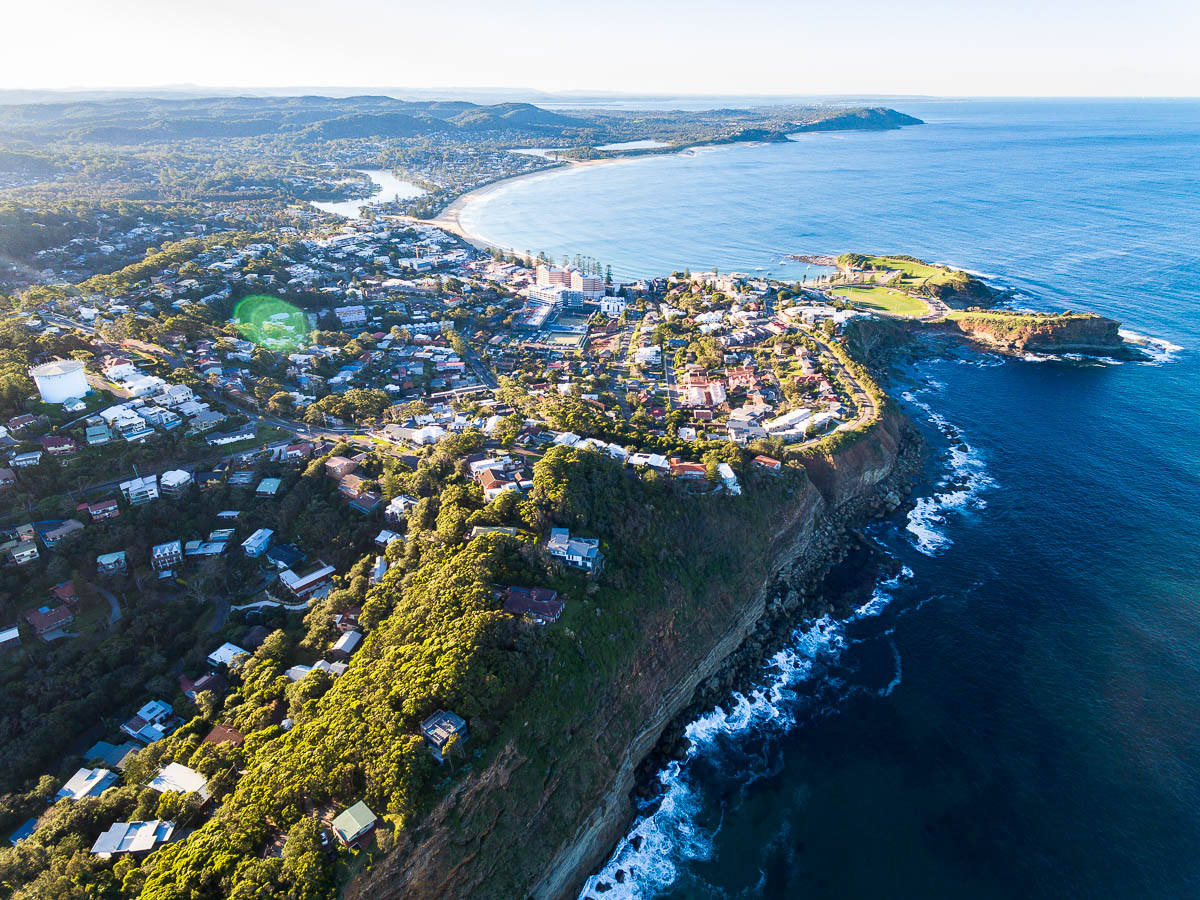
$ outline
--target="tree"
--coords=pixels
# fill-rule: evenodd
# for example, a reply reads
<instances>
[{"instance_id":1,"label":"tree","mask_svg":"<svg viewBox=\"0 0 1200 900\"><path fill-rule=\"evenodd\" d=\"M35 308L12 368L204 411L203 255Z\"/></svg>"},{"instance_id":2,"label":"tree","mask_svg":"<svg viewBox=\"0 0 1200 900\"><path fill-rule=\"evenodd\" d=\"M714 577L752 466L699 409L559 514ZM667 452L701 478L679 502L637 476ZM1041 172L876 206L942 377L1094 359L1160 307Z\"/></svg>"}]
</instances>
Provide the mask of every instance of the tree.
<instances>
[{"instance_id":1,"label":"tree","mask_svg":"<svg viewBox=\"0 0 1200 900\"><path fill-rule=\"evenodd\" d=\"M491 435L493 439L498 441L501 445L507 447L511 446L522 429L524 422L521 416L515 413L501 419L497 424Z\"/></svg>"},{"instance_id":2,"label":"tree","mask_svg":"<svg viewBox=\"0 0 1200 900\"><path fill-rule=\"evenodd\" d=\"M270 396L267 402L267 409L270 413L280 416L289 416L294 412L295 400L291 394L285 391L278 391Z\"/></svg>"}]
</instances>

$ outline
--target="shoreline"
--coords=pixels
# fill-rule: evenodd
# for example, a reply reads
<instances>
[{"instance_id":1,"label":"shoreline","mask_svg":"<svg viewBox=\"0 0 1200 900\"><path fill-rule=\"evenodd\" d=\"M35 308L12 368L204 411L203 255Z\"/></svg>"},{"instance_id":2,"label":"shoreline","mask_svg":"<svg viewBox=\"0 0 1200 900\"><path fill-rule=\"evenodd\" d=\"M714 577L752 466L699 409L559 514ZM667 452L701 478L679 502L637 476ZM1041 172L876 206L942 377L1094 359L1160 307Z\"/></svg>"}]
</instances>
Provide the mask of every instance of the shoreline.
<instances>
[{"instance_id":1,"label":"shoreline","mask_svg":"<svg viewBox=\"0 0 1200 900\"><path fill-rule=\"evenodd\" d=\"M454 234L478 250L485 251L499 249L509 252L517 252L511 248L504 248L468 231L462 222L461 215L471 205L518 181L546 176L571 169L626 162L629 158L606 158L594 160L562 160L558 164L534 171L501 178L459 195L434 217L429 219L421 219L410 216L398 216L394 217L416 224L430 225Z\"/></svg>"},{"instance_id":2,"label":"shoreline","mask_svg":"<svg viewBox=\"0 0 1200 900\"><path fill-rule=\"evenodd\" d=\"M729 147L768 145L775 142L761 141L748 141L732 143L703 143L662 150L638 151L628 155L587 160L575 160L561 159L558 164L534 171L501 178L459 195L434 217L429 219L421 219L409 216L397 216L391 217L412 223L431 225L452 233L476 249L483 251L499 250L511 253L518 252L516 248L503 247L469 231L462 222L462 213L471 205L520 180L539 178L573 169L628 163L652 158L676 156L698 150L721 149Z\"/></svg>"}]
</instances>

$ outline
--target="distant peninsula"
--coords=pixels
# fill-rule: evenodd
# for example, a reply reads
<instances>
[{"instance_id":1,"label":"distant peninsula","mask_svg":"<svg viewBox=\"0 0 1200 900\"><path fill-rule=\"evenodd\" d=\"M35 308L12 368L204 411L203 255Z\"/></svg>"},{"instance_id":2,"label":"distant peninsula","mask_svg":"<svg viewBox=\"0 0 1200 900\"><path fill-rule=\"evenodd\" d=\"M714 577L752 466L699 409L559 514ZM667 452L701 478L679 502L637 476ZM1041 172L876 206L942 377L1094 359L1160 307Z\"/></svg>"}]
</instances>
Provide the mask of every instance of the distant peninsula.
<instances>
[{"instance_id":1,"label":"distant peninsula","mask_svg":"<svg viewBox=\"0 0 1200 900\"><path fill-rule=\"evenodd\" d=\"M885 107L866 108L841 110L827 117L821 118L816 121L798 125L792 132L796 133L847 130L893 130L907 126L924 124L923 120Z\"/></svg>"}]
</instances>

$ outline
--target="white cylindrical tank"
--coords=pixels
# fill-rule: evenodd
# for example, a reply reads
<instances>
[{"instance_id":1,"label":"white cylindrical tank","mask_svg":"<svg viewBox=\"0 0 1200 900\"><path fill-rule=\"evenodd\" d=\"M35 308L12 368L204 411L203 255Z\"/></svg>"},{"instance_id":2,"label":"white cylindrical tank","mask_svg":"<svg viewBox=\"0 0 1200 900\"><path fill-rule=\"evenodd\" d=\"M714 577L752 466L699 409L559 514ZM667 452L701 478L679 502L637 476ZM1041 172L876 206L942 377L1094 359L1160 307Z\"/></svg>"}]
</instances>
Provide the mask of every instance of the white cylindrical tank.
<instances>
[{"instance_id":1,"label":"white cylindrical tank","mask_svg":"<svg viewBox=\"0 0 1200 900\"><path fill-rule=\"evenodd\" d=\"M43 401L47 403L62 403L73 398L81 398L89 392L89 386L85 375L84 364L77 360L65 360L59 359L35 367L29 370Z\"/></svg>"}]
</instances>

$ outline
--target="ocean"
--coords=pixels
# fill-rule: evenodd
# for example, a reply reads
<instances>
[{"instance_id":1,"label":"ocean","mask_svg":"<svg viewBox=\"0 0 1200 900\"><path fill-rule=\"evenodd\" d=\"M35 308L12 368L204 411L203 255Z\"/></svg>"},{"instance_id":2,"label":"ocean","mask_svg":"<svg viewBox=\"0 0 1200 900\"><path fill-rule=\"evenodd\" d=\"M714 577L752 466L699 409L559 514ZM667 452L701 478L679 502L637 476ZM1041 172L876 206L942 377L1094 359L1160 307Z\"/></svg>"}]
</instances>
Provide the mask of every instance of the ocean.
<instances>
[{"instance_id":1,"label":"ocean","mask_svg":"<svg viewBox=\"0 0 1200 900\"><path fill-rule=\"evenodd\" d=\"M514 182L467 208L463 223L475 233L508 248L595 257L625 277L713 267L799 278L805 267L782 263L787 253L903 252L968 268L1040 308L1089 310L1120 319L1129 330L1157 339L1151 361L1010 360L984 354L919 363L888 385L932 444L914 509L872 527L871 533L904 566L851 620L800 623L789 646L764 664L758 686L690 725L690 758L660 772L663 792L580 895L593 898L992 897L1179 897L1200 895L1200 265L1200 102L1035 101L893 102L928 124L895 132L806 135L790 144L733 147L570 170Z\"/></svg>"}]
</instances>

